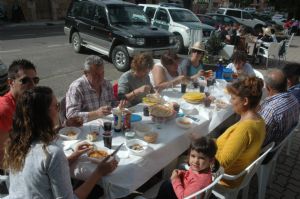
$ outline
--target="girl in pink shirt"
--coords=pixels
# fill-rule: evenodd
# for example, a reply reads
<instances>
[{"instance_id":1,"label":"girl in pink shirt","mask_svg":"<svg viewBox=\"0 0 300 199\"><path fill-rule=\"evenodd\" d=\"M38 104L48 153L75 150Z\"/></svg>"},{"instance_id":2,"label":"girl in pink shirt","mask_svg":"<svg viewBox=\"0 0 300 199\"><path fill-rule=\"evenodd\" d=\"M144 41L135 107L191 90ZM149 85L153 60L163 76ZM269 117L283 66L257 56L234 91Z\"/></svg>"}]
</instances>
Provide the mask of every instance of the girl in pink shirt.
<instances>
[{"instance_id":1,"label":"girl in pink shirt","mask_svg":"<svg viewBox=\"0 0 300 199\"><path fill-rule=\"evenodd\" d=\"M164 182L160 188L157 199L182 199L204 188L209 185L212 181L212 174L211 168L215 162L215 156L217 149L217 147L214 140L210 138L206 137L202 137L193 141L190 148L188 162L189 166L189 170L174 170L171 177L171 182L169 181ZM218 169L217 167L213 169Z\"/></svg>"}]
</instances>

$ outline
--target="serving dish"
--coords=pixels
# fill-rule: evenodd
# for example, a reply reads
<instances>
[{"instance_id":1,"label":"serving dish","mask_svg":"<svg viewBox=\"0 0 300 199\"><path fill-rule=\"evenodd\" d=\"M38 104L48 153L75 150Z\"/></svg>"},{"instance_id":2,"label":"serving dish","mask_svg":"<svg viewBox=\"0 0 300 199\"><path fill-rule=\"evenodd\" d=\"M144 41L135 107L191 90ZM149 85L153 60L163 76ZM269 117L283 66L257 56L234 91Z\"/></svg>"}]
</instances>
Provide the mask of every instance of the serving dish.
<instances>
[{"instance_id":1,"label":"serving dish","mask_svg":"<svg viewBox=\"0 0 300 199\"><path fill-rule=\"evenodd\" d=\"M126 145L126 147L131 154L133 155L140 156L144 155L148 147L148 143L142 140L138 139L134 139L130 140L127 140Z\"/></svg>"}]
</instances>

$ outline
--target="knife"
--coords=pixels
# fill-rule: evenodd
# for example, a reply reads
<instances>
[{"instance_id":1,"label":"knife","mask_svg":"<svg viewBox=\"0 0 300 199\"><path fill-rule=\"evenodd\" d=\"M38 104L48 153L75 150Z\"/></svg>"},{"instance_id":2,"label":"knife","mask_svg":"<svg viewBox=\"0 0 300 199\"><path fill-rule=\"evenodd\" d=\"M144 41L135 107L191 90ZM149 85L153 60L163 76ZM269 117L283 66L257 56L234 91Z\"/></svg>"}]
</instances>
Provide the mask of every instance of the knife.
<instances>
[{"instance_id":1,"label":"knife","mask_svg":"<svg viewBox=\"0 0 300 199\"><path fill-rule=\"evenodd\" d=\"M120 149L122 147L124 143L120 144L110 156L115 156L116 154Z\"/></svg>"}]
</instances>

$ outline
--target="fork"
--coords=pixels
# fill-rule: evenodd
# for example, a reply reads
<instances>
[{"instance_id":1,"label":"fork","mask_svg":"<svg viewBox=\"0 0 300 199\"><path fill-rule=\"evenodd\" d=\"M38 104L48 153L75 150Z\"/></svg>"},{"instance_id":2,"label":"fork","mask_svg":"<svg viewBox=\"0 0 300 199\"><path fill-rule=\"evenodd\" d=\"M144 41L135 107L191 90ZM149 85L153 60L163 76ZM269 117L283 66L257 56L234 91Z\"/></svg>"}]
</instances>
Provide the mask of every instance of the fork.
<instances>
[{"instance_id":1,"label":"fork","mask_svg":"<svg viewBox=\"0 0 300 199\"><path fill-rule=\"evenodd\" d=\"M184 116L187 117L191 119L196 122L199 122L200 120L200 118L198 118L188 115Z\"/></svg>"}]
</instances>

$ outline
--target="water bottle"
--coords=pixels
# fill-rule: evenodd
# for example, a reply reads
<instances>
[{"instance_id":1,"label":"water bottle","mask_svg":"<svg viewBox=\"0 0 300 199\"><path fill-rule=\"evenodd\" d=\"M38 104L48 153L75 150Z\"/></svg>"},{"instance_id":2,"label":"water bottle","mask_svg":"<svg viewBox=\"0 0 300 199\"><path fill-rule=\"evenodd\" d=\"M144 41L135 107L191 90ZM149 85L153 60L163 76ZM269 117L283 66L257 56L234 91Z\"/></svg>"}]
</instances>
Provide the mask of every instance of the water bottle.
<instances>
[{"instance_id":1,"label":"water bottle","mask_svg":"<svg viewBox=\"0 0 300 199\"><path fill-rule=\"evenodd\" d=\"M219 60L219 62L217 66L216 75L216 79L222 79L223 77L223 68L222 63L223 61L221 57Z\"/></svg>"}]
</instances>

